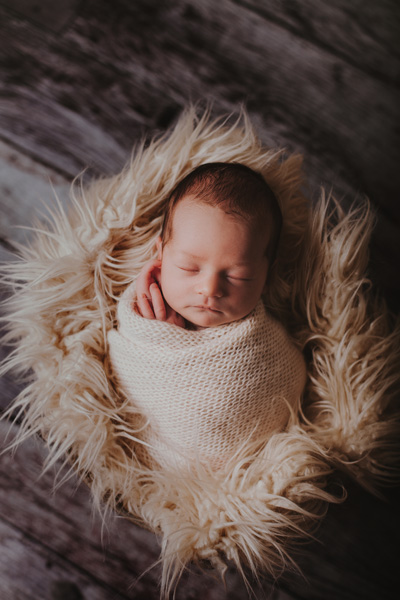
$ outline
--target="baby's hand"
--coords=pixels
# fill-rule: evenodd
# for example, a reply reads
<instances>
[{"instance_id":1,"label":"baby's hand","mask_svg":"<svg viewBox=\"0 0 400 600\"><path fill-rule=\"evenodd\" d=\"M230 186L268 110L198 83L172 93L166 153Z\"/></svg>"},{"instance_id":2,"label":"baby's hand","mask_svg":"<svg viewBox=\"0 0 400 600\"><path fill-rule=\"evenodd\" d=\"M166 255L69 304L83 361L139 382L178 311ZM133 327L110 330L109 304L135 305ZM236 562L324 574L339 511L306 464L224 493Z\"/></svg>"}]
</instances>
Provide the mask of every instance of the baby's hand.
<instances>
[{"instance_id":1,"label":"baby's hand","mask_svg":"<svg viewBox=\"0 0 400 600\"><path fill-rule=\"evenodd\" d=\"M136 282L137 306L138 311L141 316L148 319L155 319L168 322L179 326L185 328L185 322L182 316L177 313L166 303L162 295L160 284L161 260L152 260L145 265L140 273Z\"/></svg>"}]
</instances>

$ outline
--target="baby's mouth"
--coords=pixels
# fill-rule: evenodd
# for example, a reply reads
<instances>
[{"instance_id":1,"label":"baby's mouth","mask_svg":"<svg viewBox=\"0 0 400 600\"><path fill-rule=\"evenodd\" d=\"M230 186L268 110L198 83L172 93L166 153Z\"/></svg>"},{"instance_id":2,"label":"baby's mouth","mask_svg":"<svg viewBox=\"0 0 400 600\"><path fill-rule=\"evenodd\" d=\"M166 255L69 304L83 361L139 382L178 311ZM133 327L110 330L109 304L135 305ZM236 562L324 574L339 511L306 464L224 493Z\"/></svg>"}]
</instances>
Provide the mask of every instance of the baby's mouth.
<instances>
[{"instance_id":1,"label":"baby's mouth","mask_svg":"<svg viewBox=\"0 0 400 600\"><path fill-rule=\"evenodd\" d=\"M197 305L193 308L196 308L202 310L208 311L216 313L220 313L221 311L209 306L205 305Z\"/></svg>"}]
</instances>

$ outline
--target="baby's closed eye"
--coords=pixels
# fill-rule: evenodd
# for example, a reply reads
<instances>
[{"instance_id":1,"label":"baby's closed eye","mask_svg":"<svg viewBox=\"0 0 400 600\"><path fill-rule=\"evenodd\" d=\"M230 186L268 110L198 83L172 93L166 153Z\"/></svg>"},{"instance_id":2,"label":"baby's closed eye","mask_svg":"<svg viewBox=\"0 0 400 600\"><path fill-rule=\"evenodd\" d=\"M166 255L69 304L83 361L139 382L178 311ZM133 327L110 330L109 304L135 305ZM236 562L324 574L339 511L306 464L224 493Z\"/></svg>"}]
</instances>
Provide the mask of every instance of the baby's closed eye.
<instances>
[{"instance_id":1,"label":"baby's closed eye","mask_svg":"<svg viewBox=\"0 0 400 600\"><path fill-rule=\"evenodd\" d=\"M185 267L177 265L180 270L192 273L196 273L199 272L199 269L195 267Z\"/></svg>"},{"instance_id":2,"label":"baby's closed eye","mask_svg":"<svg viewBox=\"0 0 400 600\"><path fill-rule=\"evenodd\" d=\"M220 274L221 277L233 282L247 282L255 280L250 276L244 276L234 273L224 272ZM200 273L201 269L199 267L190 265L177 265L178 269L187 273L192 274L196 274Z\"/></svg>"}]
</instances>

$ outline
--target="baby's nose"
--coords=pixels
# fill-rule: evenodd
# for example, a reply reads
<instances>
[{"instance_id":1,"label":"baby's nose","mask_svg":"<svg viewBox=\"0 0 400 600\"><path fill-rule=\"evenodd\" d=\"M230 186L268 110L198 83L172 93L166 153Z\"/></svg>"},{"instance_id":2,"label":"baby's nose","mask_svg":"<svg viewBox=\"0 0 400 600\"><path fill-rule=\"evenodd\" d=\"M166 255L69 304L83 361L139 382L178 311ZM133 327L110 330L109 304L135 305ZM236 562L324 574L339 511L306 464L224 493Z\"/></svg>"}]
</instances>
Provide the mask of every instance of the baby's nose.
<instances>
[{"instance_id":1,"label":"baby's nose","mask_svg":"<svg viewBox=\"0 0 400 600\"><path fill-rule=\"evenodd\" d=\"M200 282L198 290L199 293L206 297L221 297L223 294L223 290L221 278L217 275L211 274L210 275L204 276Z\"/></svg>"}]
</instances>

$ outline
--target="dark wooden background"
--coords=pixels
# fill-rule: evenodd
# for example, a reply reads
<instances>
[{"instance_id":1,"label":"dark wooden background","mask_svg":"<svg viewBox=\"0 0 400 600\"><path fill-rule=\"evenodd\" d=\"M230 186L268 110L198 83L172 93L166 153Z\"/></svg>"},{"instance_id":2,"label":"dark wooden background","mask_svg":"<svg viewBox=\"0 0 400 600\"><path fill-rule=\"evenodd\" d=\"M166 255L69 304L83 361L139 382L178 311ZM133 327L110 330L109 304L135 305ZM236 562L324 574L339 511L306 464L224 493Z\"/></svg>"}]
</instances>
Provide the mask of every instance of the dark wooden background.
<instances>
[{"instance_id":1,"label":"dark wooden background","mask_svg":"<svg viewBox=\"0 0 400 600\"><path fill-rule=\"evenodd\" d=\"M15 225L29 225L44 201L49 203L55 191L63 201L67 197L69 182L87 166L87 177L118 172L127 160L134 144L145 134L166 129L189 101L212 101L215 114L238 111L240 103L246 106L263 142L303 153L310 195L316 202L321 185L333 190L346 203L367 194L379 214L371 250L371 278L396 312L399 308L400 220L399 188L400 178L399 114L400 110L400 3L396 0L84 0L0 0L0 260L9 261L15 245L29 238L29 233ZM45 450L38 441L30 441L14 455L2 455L0 502L0 597L9 600L90 600L140 598L157 599L157 568L137 579L159 556L156 537L114 517L102 534L101 521L91 513L88 491L73 478L52 496L52 473L38 479ZM266 582L256 592L272 599L337 600L397 598L400 531L397 492L388 493L388 501L378 500L351 483L348 502L330 510L317 540L304 548L299 559L305 576L284 574L274 590ZM230 571L226 590L208 574L196 573L186 577L177 597L184 599L244 599L248 595L236 574ZM6 408L22 385L9 375L1 381L1 407ZM4 437L8 426L1 424Z\"/></svg>"}]
</instances>

